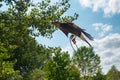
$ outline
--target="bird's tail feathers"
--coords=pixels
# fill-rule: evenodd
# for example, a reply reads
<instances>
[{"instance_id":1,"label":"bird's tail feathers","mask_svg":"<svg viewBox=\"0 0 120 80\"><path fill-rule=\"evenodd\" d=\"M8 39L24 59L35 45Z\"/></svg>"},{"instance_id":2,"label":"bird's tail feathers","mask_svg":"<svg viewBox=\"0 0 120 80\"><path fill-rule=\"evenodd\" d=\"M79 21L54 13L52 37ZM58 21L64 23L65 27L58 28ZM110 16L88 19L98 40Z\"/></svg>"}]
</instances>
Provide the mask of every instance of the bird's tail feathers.
<instances>
[{"instance_id":1,"label":"bird's tail feathers","mask_svg":"<svg viewBox=\"0 0 120 80\"><path fill-rule=\"evenodd\" d=\"M91 35L84 31L82 31L83 33L88 39L93 40L93 37Z\"/></svg>"}]
</instances>

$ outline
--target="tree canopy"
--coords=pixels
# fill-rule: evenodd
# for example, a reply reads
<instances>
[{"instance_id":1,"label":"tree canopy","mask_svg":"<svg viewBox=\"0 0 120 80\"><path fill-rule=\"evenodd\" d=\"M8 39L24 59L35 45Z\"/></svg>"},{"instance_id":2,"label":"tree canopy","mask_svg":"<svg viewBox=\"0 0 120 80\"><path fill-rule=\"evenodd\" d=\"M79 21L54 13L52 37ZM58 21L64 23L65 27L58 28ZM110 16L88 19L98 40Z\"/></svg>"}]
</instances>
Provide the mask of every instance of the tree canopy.
<instances>
[{"instance_id":1,"label":"tree canopy","mask_svg":"<svg viewBox=\"0 0 120 80\"><path fill-rule=\"evenodd\" d=\"M120 71L117 70L116 66L113 65L109 71L108 72L106 76L106 80L120 80Z\"/></svg>"},{"instance_id":2,"label":"tree canopy","mask_svg":"<svg viewBox=\"0 0 120 80\"><path fill-rule=\"evenodd\" d=\"M52 55L53 55L49 61L48 60L43 69L43 70L47 72L48 76L48 80L80 80L80 73L77 67L71 63L71 61L68 53L66 52L61 52L61 49L59 48L54 50Z\"/></svg>"},{"instance_id":3,"label":"tree canopy","mask_svg":"<svg viewBox=\"0 0 120 80\"><path fill-rule=\"evenodd\" d=\"M84 46L80 48L74 53L73 58L73 60L79 68L81 72L81 77L88 77L86 76L90 77L88 76L93 76L97 73L100 68L100 57L96 54L94 53L93 48L88 48Z\"/></svg>"},{"instance_id":4,"label":"tree canopy","mask_svg":"<svg viewBox=\"0 0 120 80\"><path fill-rule=\"evenodd\" d=\"M0 55L1 59L0 60L0 79L3 80L7 80L12 79L10 80L21 79L25 79L25 76L29 75L33 70L33 73L35 69L41 69L45 63L49 60L51 53L52 48L46 48L46 47L42 45L37 43L34 37L41 35L42 36L47 37L51 37L53 32L56 30L55 26L54 26L50 23L57 20L61 21L65 18L69 18L69 19L73 20L77 18L77 16L75 13L74 17L70 16L62 16L68 9L70 6L71 5L67 2L70 0L62 0L53 4L51 4L51 0L43 0L39 3L35 4L31 1L33 0L0 0L1 3L2 1L0 8L2 8L2 4L6 4L7 7L8 5L8 10L0 12ZM19 75L19 79L18 77Z\"/></svg>"}]
</instances>

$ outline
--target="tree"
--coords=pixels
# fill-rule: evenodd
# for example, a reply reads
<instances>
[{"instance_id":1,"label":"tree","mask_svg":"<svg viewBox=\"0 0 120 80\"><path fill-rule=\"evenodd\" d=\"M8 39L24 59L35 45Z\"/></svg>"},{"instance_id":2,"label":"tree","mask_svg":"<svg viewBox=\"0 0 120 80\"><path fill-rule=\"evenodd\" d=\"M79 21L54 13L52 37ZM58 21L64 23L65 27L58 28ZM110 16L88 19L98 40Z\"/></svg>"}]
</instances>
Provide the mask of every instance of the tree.
<instances>
[{"instance_id":1,"label":"tree","mask_svg":"<svg viewBox=\"0 0 120 80\"><path fill-rule=\"evenodd\" d=\"M9 7L7 11L4 11L0 12L0 47L1 49L0 56L4 56L0 61L0 68L1 72L3 69L5 74L6 75L5 79L9 78L6 74L8 71L13 72L11 76L10 74L10 77L14 76L13 74L22 76L24 80L25 80L25 78L28 74L36 69L41 69L45 63L49 59L51 54L51 50L42 45L38 44L35 39L35 37L40 35L46 37L50 37L51 39L52 34L56 29L51 23L51 22L56 21L61 21L65 18L72 19L70 20L74 20L78 17L77 16L75 13L74 17L68 16L62 16L68 9L70 6L68 2L70 0L62 0L59 2L54 3L56 4L51 5L51 0L43 0L39 3L35 5L30 1L32 0L0 0L0 2L5 2L8 7ZM0 79L4 80L4 76L3 73L0 73ZM32 8L29 12L28 10L31 6ZM0 3L1 6L4 3ZM4 70L7 68L9 70ZM5 65L2 64L5 63ZM9 66L9 68L6 67Z\"/></svg>"},{"instance_id":2,"label":"tree","mask_svg":"<svg viewBox=\"0 0 120 80\"><path fill-rule=\"evenodd\" d=\"M61 49L60 48L56 48L55 50L54 48L53 54L54 55L50 57L52 58L48 61L47 62L43 68L44 71L47 72L48 78L48 80L80 80L80 73L77 67L73 64L72 64L68 53L66 52L61 52Z\"/></svg>"},{"instance_id":3,"label":"tree","mask_svg":"<svg viewBox=\"0 0 120 80\"><path fill-rule=\"evenodd\" d=\"M96 75L92 77L93 79L94 80L106 80L106 78L104 74L103 74L101 69L103 68L100 68L96 74Z\"/></svg>"},{"instance_id":4,"label":"tree","mask_svg":"<svg viewBox=\"0 0 120 80\"><path fill-rule=\"evenodd\" d=\"M120 80L120 73L119 75L120 72L118 71L114 65L113 65L106 75L106 80Z\"/></svg>"},{"instance_id":5,"label":"tree","mask_svg":"<svg viewBox=\"0 0 120 80\"><path fill-rule=\"evenodd\" d=\"M15 60L11 61L7 61L4 59L8 59L10 56L8 50L5 48L3 43L0 43L0 80L22 80L22 76L18 73L20 72L16 70L14 70L14 65L16 61ZM12 45L11 47L13 47Z\"/></svg>"},{"instance_id":6,"label":"tree","mask_svg":"<svg viewBox=\"0 0 120 80\"><path fill-rule=\"evenodd\" d=\"M1 32L0 37L0 80L20 80L22 79L22 75L21 77L19 70L15 70L14 67L14 66L17 61L16 59L11 60L7 60L10 59L10 58L13 53L14 49L16 49L18 46L15 44L11 43L12 39L13 41L13 34L15 34L14 29L13 31L13 27L9 28L8 29L8 25L12 25L8 22L10 21L6 21L5 23L4 19L6 19L12 17L7 14L8 13L2 12L4 13L0 13L0 34Z\"/></svg>"},{"instance_id":7,"label":"tree","mask_svg":"<svg viewBox=\"0 0 120 80\"><path fill-rule=\"evenodd\" d=\"M81 72L81 77L85 77L83 78L87 77L94 76L98 71L100 67L100 57L96 54L94 53L93 48L88 48L84 46L80 48L74 53L73 58L73 60L75 63L79 68Z\"/></svg>"},{"instance_id":8,"label":"tree","mask_svg":"<svg viewBox=\"0 0 120 80\"><path fill-rule=\"evenodd\" d=\"M47 80L47 76L46 72L43 71L39 69L34 69L34 70L30 72L28 76L28 80Z\"/></svg>"}]
</instances>

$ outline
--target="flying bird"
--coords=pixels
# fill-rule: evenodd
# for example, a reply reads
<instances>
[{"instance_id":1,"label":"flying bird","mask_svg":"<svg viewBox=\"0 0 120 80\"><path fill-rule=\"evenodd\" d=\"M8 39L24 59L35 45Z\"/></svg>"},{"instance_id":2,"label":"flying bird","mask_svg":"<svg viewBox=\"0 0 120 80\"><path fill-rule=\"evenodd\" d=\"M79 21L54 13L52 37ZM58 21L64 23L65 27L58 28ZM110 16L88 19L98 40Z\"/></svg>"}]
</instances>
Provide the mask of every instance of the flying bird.
<instances>
[{"instance_id":1,"label":"flying bird","mask_svg":"<svg viewBox=\"0 0 120 80\"><path fill-rule=\"evenodd\" d=\"M92 47L90 43L87 41L83 35L84 34L89 40L93 40L93 38L89 33L85 32L85 29L80 28L80 27L73 23L67 20L66 19L65 23L57 22L53 22L53 24L57 27L68 37L68 34L71 33L72 33L71 37L70 37L73 41L74 45L76 42L75 40L76 36L77 36L87 43L90 47Z\"/></svg>"}]
</instances>

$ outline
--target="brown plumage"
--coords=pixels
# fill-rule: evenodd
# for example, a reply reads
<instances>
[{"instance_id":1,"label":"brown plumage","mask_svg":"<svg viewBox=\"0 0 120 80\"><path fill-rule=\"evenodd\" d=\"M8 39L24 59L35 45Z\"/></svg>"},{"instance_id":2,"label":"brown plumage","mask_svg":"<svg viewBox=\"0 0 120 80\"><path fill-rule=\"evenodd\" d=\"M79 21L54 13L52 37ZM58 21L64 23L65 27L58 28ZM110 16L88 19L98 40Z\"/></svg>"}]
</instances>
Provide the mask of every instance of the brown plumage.
<instances>
[{"instance_id":1,"label":"brown plumage","mask_svg":"<svg viewBox=\"0 0 120 80\"><path fill-rule=\"evenodd\" d=\"M89 34L87 32L86 33L84 29L82 29L73 23L69 22L70 21L65 21L66 23L57 22L53 22L53 24L57 27L68 37L68 33L71 33L75 35L76 36L77 36L87 43L88 43L88 45L92 47L90 43L86 40L82 34L83 33L88 39L93 40L93 37Z\"/></svg>"}]
</instances>

